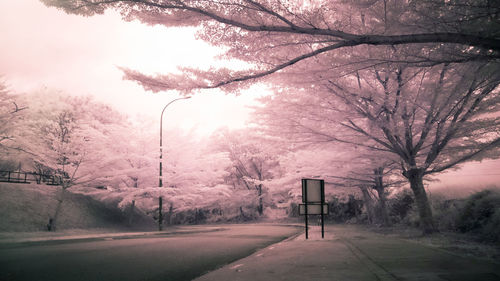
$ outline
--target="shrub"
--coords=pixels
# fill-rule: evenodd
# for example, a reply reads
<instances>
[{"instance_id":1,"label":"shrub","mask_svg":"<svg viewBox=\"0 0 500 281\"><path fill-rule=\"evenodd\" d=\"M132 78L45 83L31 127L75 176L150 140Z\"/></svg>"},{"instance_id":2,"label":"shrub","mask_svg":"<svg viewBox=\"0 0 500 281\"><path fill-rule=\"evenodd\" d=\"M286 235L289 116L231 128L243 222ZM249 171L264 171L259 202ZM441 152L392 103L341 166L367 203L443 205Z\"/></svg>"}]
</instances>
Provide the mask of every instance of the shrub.
<instances>
[{"instance_id":1,"label":"shrub","mask_svg":"<svg viewBox=\"0 0 500 281\"><path fill-rule=\"evenodd\" d=\"M19 163L16 162L8 159L1 159L0 157L0 171L14 171L18 169L19 167Z\"/></svg>"},{"instance_id":2,"label":"shrub","mask_svg":"<svg viewBox=\"0 0 500 281\"><path fill-rule=\"evenodd\" d=\"M388 199L389 212L390 216L397 222L403 222L413 208L414 203L414 199L413 195L411 191L407 189L403 189L403 190L392 197Z\"/></svg>"},{"instance_id":3,"label":"shrub","mask_svg":"<svg viewBox=\"0 0 500 281\"><path fill-rule=\"evenodd\" d=\"M329 214L327 217L328 220L338 223L353 222L358 222L363 220L363 218L366 219L366 216L362 216L363 205L363 201L355 198L353 195L350 195L346 198L342 198L338 196L334 195L328 199L329 210Z\"/></svg>"},{"instance_id":4,"label":"shrub","mask_svg":"<svg viewBox=\"0 0 500 281\"><path fill-rule=\"evenodd\" d=\"M433 196L429 198L433 213L434 220L439 230L457 231L457 221L460 215L464 205L463 200L459 199L446 199L446 197L438 194Z\"/></svg>"},{"instance_id":5,"label":"shrub","mask_svg":"<svg viewBox=\"0 0 500 281\"><path fill-rule=\"evenodd\" d=\"M497 204L497 208L493 215L491 216L489 221L484 227L481 232L481 237L486 241L496 242L500 242L500 211L498 206Z\"/></svg>"},{"instance_id":6,"label":"shrub","mask_svg":"<svg viewBox=\"0 0 500 281\"><path fill-rule=\"evenodd\" d=\"M500 241L500 191L485 190L474 194L467 198L463 208L458 217L456 225L458 230L462 232L469 232L478 234L481 239L487 241L496 242Z\"/></svg>"}]
</instances>

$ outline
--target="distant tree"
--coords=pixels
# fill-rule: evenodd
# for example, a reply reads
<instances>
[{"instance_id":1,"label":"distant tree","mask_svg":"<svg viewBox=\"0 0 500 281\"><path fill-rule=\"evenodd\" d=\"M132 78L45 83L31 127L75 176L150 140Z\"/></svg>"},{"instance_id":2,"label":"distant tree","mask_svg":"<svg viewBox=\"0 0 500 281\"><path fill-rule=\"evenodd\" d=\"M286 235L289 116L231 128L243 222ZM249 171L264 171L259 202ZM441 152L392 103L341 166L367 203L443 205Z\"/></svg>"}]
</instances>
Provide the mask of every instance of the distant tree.
<instances>
[{"instance_id":1,"label":"distant tree","mask_svg":"<svg viewBox=\"0 0 500 281\"><path fill-rule=\"evenodd\" d=\"M187 90L198 88L224 87L228 90L238 90L249 82L274 74L276 79L283 74L293 75L293 79L307 83L307 79L301 77L303 65L307 63L307 71L349 71L358 70L385 62L402 62L410 64L428 64L476 61L498 62L500 54L499 24L498 19L499 7L494 0L454 0L448 1L434 0L418 1L396 0L347 1L342 0L324 1L241 0L218 1L180 0L118 0L114 1L96 0L41 0L47 5L57 7L67 12L87 16L104 13L108 8L120 12L125 20L138 20L147 24L184 27L189 26L200 27L198 37L212 44L225 47L224 58L246 62L246 70L238 70L223 68L205 70L182 68L182 74L174 74L151 76L124 68L126 78L138 81L148 90L157 91L170 89ZM365 56L358 58L347 55L351 50Z\"/></svg>"},{"instance_id":2,"label":"distant tree","mask_svg":"<svg viewBox=\"0 0 500 281\"><path fill-rule=\"evenodd\" d=\"M228 186L224 184L224 177L228 174L225 170L230 163L226 154L214 149L206 140L200 138L191 132L186 133L179 129L175 130L164 129L163 172L163 187L158 187L158 164L159 158L157 152L158 145L156 133L151 135L155 130L150 131L146 121L142 120L144 131L132 126L120 134L128 141L115 151L119 157L114 169L109 172L115 174L115 179L126 182L126 188L120 188L109 191L103 191L101 196L103 200L111 199L118 200L121 208L135 207L158 220L158 197L162 197L166 216L162 217L168 225L175 220L176 215L202 209L219 209L228 204L227 199L232 195Z\"/></svg>"},{"instance_id":3,"label":"distant tree","mask_svg":"<svg viewBox=\"0 0 500 281\"><path fill-rule=\"evenodd\" d=\"M227 153L231 163L227 170L229 174L226 178L226 183L230 184L236 189L242 188L256 193L258 215L262 216L264 211L264 203L267 192L267 188L263 184L274 177L273 171L279 167L276 152L266 149L266 143L252 135L251 130L236 130L232 131L226 130L217 135L220 151Z\"/></svg>"},{"instance_id":4,"label":"distant tree","mask_svg":"<svg viewBox=\"0 0 500 281\"><path fill-rule=\"evenodd\" d=\"M295 187L300 186L300 178L320 178L324 179L333 186L332 190L342 187L350 191L350 195L362 193L371 222L381 224L385 226L390 224L386 203L390 188L398 187L403 184L397 164L388 157L387 153L374 152L360 147L355 148L348 144L323 140L324 134L313 135L309 129L301 134L299 129L293 126L295 122L291 124L281 123L281 128L275 127L263 129L268 133L272 131L275 138L281 139L281 145L290 147L286 156L280 157L280 164L283 173L275 180L271 182L273 189L279 189L279 186ZM265 125L266 121L262 119L264 111L268 113L275 110L280 111L280 107L273 110L269 108L263 109L255 118L263 122L259 124ZM279 120L284 116L271 114L276 118L269 122L277 126L273 121ZM323 122L333 122L326 117ZM322 119L315 119L317 123L322 123ZM297 191L290 194L300 195ZM298 130L292 134L294 128ZM336 127L334 122L331 127ZM324 128L328 126L321 124ZM300 119L300 115L295 116Z\"/></svg>"},{"instance_id":5,"label":"distant tree","mask_svg":"<svg viewBox=\"0 0 500 281\"><path fill-rule=\"evenodd\" d=\"M276 194L283 194L287 196L286 200L290 200L289 203L295 203L301 200L302 193L301 186L301 178L315 178L326 179L329 175L334 174L339 171L344 171L348 163L343 161L342 151L335 148L330 145L302 147L301 149L296 149L290 148L285 142L278 142L282 148L288 149L278 154L278 158L280 166L279 174L268 183L272 192Z\"/></svg>"},{"instance_id":6,"label":"distant tree","mask_svg":"<svg viewBox=\"0 0 500 281\"><path fill-rule=\"evenodd\" d=\"M495 66L488 63L462 63L460 64L443 64L430 67L413 67L402 65L387 65L365 69L337 79L327 79L326 83L319 82L310 88L297 89L297 93L287 97L285 93L266 100L270 104L295 104L287 114L283 109L285 105L277 105L280 110L268 115L271 125L277 127L280 123L300 137L315 137L316 141L346 143L391 155L398 162L414 193L420 215L422 227L426 233L435 231L431 210L423 184L423 177L441 172L467 161L491 157L497 157L498 153L493 153L500 143L498 113L500 97L499 84L500 78Z\"/></svg>"},{"instance_id":7,"label":"distant tree","mask_svg":"<svg viewBox=\"0 0 500 281\"><path fill-rule=\"evenodd\" d=\"M197 189L209 191L213 187L222 187L224 178L227 173L225 169L229 163L227 156L219 151L213 149L206 140L198 138L194 132L183 132L178 129L164 132L164 185L166 189L170 188L184 190L180 192L177 191L175 196L165 197L169 212L167 214L167 223L170 223L169 219L174 212L181 212L190 209L199 208L203 206L210 206L209 202L215 202L226 199L215 191L212 195L210 192L205 193L205 199L197 199L201 202L195 202L189 199L196 195L185 192L196 192Z\"/></svg>"},{"instance_id":8,"label":"distant tree","mask_svg":"<svg viewBox=\"0 0 500 281\"><path fill-rule=\"evenodd\" d=\"M15 144L15 135L16 127L20 121L21 116L25 111L27 107L23 104L18 104L17 96L11 93L6 85L5 81L0 81L0 149L3 155L9 151L22 149Z\"/></svg>"},{"instance_id":9,"label":"distant tree","mask_svg":"<svg viewBox=\"0 0 500 281\"><path fill-rule=\"evenodd\" d=\"M88 98L80 98L70 97L48 91L44 91L30 96L30 107L22 133L23 139L21 143L29 155L33 163L51 173L50 175L61 188L58 195L57 202L53 215L49 219L48 230L56 230L58 220L67 190L76 185L86 185L91 184L106 175L110 158L107 154L105 145L111 129L116 123L119 115L108 107L94 102Z\"/></svg>"},{"instance_id":10,"label":"distant tree","mask_svg":"<svg viewBox=\"0 0 500 281\"><path fill-rule=\"evenodd\" d=\"M107 145L109 152L114 160L108 172L107 181L116 188L120 186L124 186L128 188L136 188L156 186L158 181L158 167L157 136L153 126L153 122L147 118L143 117L137 117L136 119L130 120L125 120L120 124L115 125L110 135L111 137L107 139L109 143Z\"/></svg>"},{"instance_id":11,"label":"distant tree","mask_svg":"<svg viewBox=\"0 0 500 281\"><path fill-rule=\"evenodd\" d=\"M378 223L384 226L391 226L387 201L390 188L397 188L401 186L406 182L401 179L400 171L395 163L390 160L382 158L374 159L369 159L367 164L366 159L361 159L361 165L350 171L346 176L332 175L328 177L330 183L334 183L343 186L356 186L361 190L367 210L368 218L371 223ZM356 158L353 158L352 162L356 162ZM375 191L376 195L372 192Z\"/></svg>"}]
</instances>

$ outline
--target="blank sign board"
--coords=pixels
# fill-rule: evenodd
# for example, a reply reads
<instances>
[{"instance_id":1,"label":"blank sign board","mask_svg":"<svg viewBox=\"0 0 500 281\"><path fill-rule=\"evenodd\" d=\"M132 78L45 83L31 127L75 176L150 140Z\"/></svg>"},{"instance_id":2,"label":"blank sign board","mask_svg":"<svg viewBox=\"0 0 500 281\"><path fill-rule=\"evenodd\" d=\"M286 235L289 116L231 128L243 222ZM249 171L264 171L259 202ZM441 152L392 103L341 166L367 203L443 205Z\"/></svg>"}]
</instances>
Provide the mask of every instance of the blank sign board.
<instances>
[{"instance_id":1,"label":"blank sign board","mask_svg":"<svg viewBox=\"0 0 500 281\"><path fill-rule=\"evenodd\" d=\"M302 179L302 202L305 203L324 203L324 180L312 179Z\"/></svg>"},{"instance_id":2,"label":"blank sign board","mask_svg":"<svg viewBox=\"0 0 500 281\"><path fill-rule=\"evenodd\" d=\"M329 212L328 204L299 204L299 214L301 215L305 215L306 207L307 205L307 215L321 215L321 209L323 209L323 214L328 216ZM323 206L323 208L320 207Z\"/></svg>"}]
</instances>

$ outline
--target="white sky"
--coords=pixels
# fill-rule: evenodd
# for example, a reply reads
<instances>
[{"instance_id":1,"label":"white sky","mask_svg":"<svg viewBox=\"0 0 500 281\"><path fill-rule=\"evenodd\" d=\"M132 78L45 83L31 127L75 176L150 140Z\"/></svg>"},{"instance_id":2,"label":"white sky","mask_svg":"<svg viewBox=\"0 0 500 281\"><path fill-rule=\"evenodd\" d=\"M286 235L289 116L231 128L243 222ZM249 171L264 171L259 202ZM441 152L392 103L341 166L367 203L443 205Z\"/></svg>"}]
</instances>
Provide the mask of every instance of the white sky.
<instances>
[{"instance_id":1,"label":"white sky","mask_svg":"<svg viewBox=\"0 0 500 281\"><path fill-rule=\"evenodd\" d=\"M206 67L215 63L213 58L218 50L194 39L193 29L168 29L158 26L153 27L143 25L137 22L124 22L117 13L111 13L87 18L68 14L53 8L47 8L37 0L0 0L0 73L15 92L27 92L44 87L61 90L74 95L94 95L97 100L110 104L118 110L133 116L140 113L159 119L162 108L170 101L179 96L172 93L163 93L155 94L145 91L134 82L122 80L122 73L116 66L121 66L142 71L146 73L173 73L178 65ZM197 95L191 99L179 101L173 104L166 110L164 120L165 127L180 127L186 129L196 127L201 134L206 134L221 126L227 126L231 128L243 127L249 113L248 104L254 104L253 98L263 93L262 89L256 87L248 93L238 97L214 91L210 94ZM461 185L465 187L479 183L483 185L498 183L500 176L499 161L486 161L480 164L474 163L459 171L452 171L441 176L442 182L433 186Z\"/></svg>"},{"instance_id":2,"label":"white sky","mask_svg":"<svg viewBox=\"0 0 500 281\"><path fill-rule=\"evenodd\" d=\"M109 12L102 16L84 17L66 14L59 10L47 7L37 0L1 0L0 5L0 73L14 92L28 92L44 87L61 90L73 95L94 95L97 100L110 104L115 108L130 115L145 114L158 119L162 109L169 101L178 97L174 92L154 94L146 91L134 82L122 80L122 73L116 66L121 66L152 74L175 72L178 65L207 67L213 63L218 50L202 41L195 40L193 29L186 28L180 29L147 26L136 22L124 22L116 12ZM256 87L248 93L238 97L221 93L215 90L210 93L199 94L188 100L182 100L173 104L165 111L164 124L168 126L179 126L185 129L196 127L200 133L208 133L221 126L227 126L232 128L244 126L249 110L245 105L254 103L253 98L263 91Z\"/></svg>"}]
</instances>

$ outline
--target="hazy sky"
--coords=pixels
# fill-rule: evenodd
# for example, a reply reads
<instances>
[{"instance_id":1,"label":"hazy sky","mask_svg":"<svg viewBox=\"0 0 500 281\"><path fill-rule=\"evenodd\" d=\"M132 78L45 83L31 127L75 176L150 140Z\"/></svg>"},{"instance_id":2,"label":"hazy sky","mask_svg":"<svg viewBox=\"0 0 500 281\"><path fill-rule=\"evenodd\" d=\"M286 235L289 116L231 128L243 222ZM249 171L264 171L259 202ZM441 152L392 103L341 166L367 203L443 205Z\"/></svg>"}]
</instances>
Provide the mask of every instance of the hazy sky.
<instances>
[{"instance_id":1,"label":"hazy sky","mask_svg":"<svg viewBox=\"0 0 500 281\"><path fill-rule=\"evenodd\" d=\"M112 105L117 109L132 115L143 113L158 118L164 105L178 96L172 92L155 94L145 91L134 82L122 80L122 74L118 66L126 67L149 73L163 73L176 72L176 65L185 65L206 67L214 63L213 58L218 50L195 38L193 29L168 29L158 26L148 26L135 22L124 22L117 13L109 12L103 16L83 17L67 14L54 8L48 8L37 0L1 0L0 5L0 72L12 90L19 92L28 92L44 87L61 90L73 95L94 95L98 100ZM225 95L216 91L196 96L189 100L178 101L170 106L165 113L165 124L187 128L195 126L204 134L220 126L243 127L249 110L244 105L252 103L252 98L262 91L257 88L242 96Z\"/></svg>"}]
</instances>

